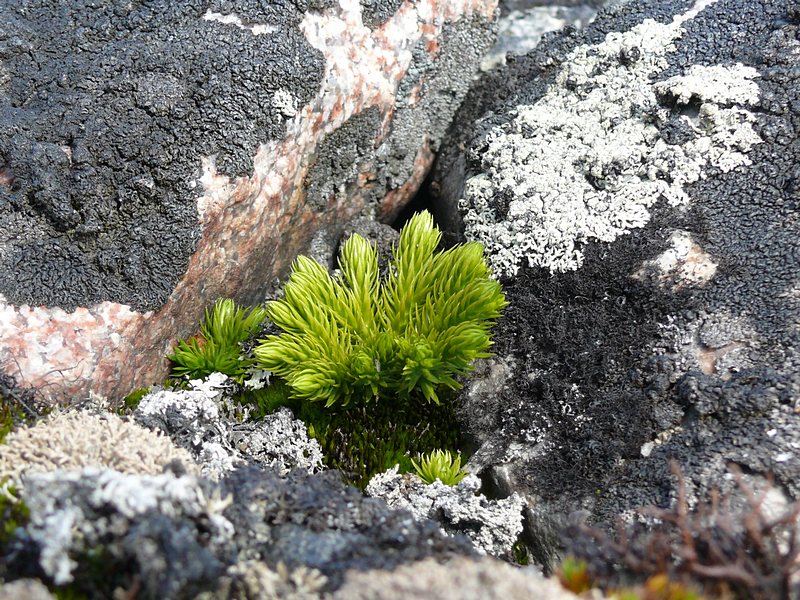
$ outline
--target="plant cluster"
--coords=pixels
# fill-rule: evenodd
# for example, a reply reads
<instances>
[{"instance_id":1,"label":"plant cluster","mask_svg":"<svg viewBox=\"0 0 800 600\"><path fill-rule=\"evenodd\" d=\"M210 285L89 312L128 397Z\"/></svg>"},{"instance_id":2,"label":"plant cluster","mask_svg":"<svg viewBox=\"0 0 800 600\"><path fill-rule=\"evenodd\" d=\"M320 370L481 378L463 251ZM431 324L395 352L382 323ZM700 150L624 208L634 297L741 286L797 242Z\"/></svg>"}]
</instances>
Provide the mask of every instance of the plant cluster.
<instances>
[{"instance_id":1,"label":"plant cluster","mask_svg":"<svg viewBox=\"0 0 800 600\"><path fill-rule=\"evenodd\" d=\"M387 404L355 405L344 408L326 408L318 402L302 402L295 414L308 425L309 435L319 442L324 454L323 462L327 467L341 470L348 482L363 490L372 476L398 464L400 473L414 472L411 456L439 447L456 448L459 442L454 409L450 403L435 405L412 404L397 412Z\"/></svg>"},{"instance_id":2,"label":"plant cluster","mask_svg":"<svg viewBox=\"0 0 800 600\"><path fill-rule=\"evenodd\" d=\"M470 371L476 358L489 356L490 328L506 303L499 283L491 279L481 244L470 243L437 253L441 235L428 212L414 216L402 231L383 279L376 249L362 237L354 234L341 248L340 273L333 278L321 264L302 256L296 260L282 299L249 311L236 307L232 300L220 300L206 314L199 337L180 341L170 359L173 363L173 378L202 378L215 371L230 375L239 385L238 401L253 404L252 417L259 418L281 406L289 406L322 446L327 466L341 470L350 482L363 488L372 475L400 463L401 473L415 469L410 457L436 448L455 449L458 444L455 415L447 394L460 386L456 378ZM442 457L425 461L425 469L439 470L441 480L460 480L460 456L452 472L453 458L442 462ZM274 374L268 387L258 390L246 389L242 383L255 367ZM267 316L282 331L248 346Z\"/></svg>"},{"instance_id":3,"label":"plant cluster","mask_svg":"<svg viewBox=\"0 0 800 600\"><path fill-rule=\"evenodd\" d=\"M672 465L677 482L677 500L671 509L651 508L642 510L642 514L655 518L656 525L650 528L639 525L627 528L620 526L616 540L596 529L582 527L569 534L575 545L571 551L585 561L591 580L604 589L614 588L623 579L631 581L646 579L650 587L647 598L700 598L693 588L701 589L710 597L753 599L785 599L799 597L800 587L797 578L800 567L799 527L800 503L796 503L778 518L767 515L763 509L766 493L757 494L744 483L740 473L734 471L738 488L748 505L744 512L732 509L732 498L712 493L709 502L700 503L693 511L688 506L685 481L677 467ZM686 592L682 596L666 595L672 588ZM659 589L665 592L660 595L655 593Z\"/></svg>"},{"instance_id":4,"label":"plant cluster","mask_svg":"<svg viewBox=\"0 0 800 600\"><path fill-rule=\"evenodd\" d=\"M255 335L267 315L265 309L259 306L247 310L236 306L232 299L219 299L211 310L206 309L205 318L201 326L201 335L178 341L173 353L167 357L173 363L172 376L176 378L203 378L215 372L224 373L239 383L243 381L254 360L243 353L242 344Z\"/></svg>"},{"instance_id":5,"label":"plant cluster","mask_svg":"<svg viewBox=\"0 0 800 600\"><path fill-rule=\"evenodd\" d=\"M425 455L419 457L418 462L412 459L411 462L418 476L427 484L431 484L438 480L442 483L449 486L453 486L457 484L464 478L467 473L461 466L461 458L460 454L453 455L450 451L437 449Z\"/></svg>"},{"instance_id":6,"label":"plant cluster","mask_svg":"<svg viewBox=\"0 0 800 600\"><path fill-rule=\"evenodd\" d=\"M458 389L456 377L471 370L474 359L489 356L491 326L506 304L500 284L491 278L480 243L465 244L437 253L441 235L428 212L416 214L403 229L393 254L385 281L381 282L377 251L365 238L355 234L344 243L339 264L340 274L333 278L321 264L301 255L294 264L283 299L270 303L267 316L284 332L264 339L254 350L260 366L285 380L296 398L324 402L326 406L345 406L354 401L366 402L377 398L406 400L418 392L429 402L438 403L441 389Z\"/></svg>"}]
</instances>

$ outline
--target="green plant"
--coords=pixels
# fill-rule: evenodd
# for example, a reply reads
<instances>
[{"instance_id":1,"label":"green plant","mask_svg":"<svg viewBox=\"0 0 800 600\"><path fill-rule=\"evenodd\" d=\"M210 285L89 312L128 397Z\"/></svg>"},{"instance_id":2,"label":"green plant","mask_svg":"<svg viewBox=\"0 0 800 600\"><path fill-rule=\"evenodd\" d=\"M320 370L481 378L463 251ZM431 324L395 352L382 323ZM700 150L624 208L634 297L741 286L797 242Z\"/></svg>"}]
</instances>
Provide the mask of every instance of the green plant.
<instances>
[{"instance_id":1,"label":"green plant","mask_svg":"<svg viewBox=\"0 0 800 600\"><path fill-rule=\"evenodd\" d=\"M8 480L4 480L0 482L0 557L4 548L12 538L19 527L23 527L29 522L29 511L26 505L22 501L18 499L18 493L14 486L8 485Z\"/></svg>"},{"instance_id":2,"label":"green plant","mask_svg":"<svg viewBox=\"0 0 800 600\"><path fill-rule=\"evenodd\" d=\"M414 469L421 479L427 484L431 484L438 479L444 484L452 487L458 483L465 477L466 473L461 466L461 458L460 454L452 455L450 451L444 450L435 450L425 455L419 457L419 461L411 460Z\"/></svg>"},{"instance_id":3,"label":"green plant","mask_svg":"<svg viewBox=\"0 0 800 600\"><path fill-rule=\"evenodd\" d=\"M515 543L512 548L513 563L522 566L530 565L531 559L528 549L522 540L518 539Z\"/></svg>"},{"instance_id":4,"label":"green plant","mask_svg":"<svg viewBox=\"0 0 800 600\"><path fill-rule=\"evenodd\" d=\"M290 398L290 391L287 385L283 382L277 379L270 382L266 387L259 389L251 389L245 388L235 396L236 400L243 405L251 405L250 419L259 420L283 406L289 407L293 412L297 413L299 409L299 403Z\"/></svg>"},{"instance_id":5,"label":"green plant","mask_svg":"<svg viewBox=\"0 0 800 600\"><path fill-rule=\"evenodd\" d=\"M343 246L339 266L341 274L333 279L322 265L302 255L295 261L283 299L268 304L268 316L284 333L267 337L254 349L259 365L285 380L295 397L344 407L354 399L365 401L382 397L407 399L418 391L427 401L438 403L441 389L460 387L455 377L471 370L474 359L487 356L491 344L490 327L506 304L499 282L491 279L481 243L469 243L436 253L441 236L428 212L415 215L401 232L385 282L381 283L377 251L365 238L354 234Z\"/></svg>"},{"instance_id":6,"label":"green plant","mask_svg":"<svg viewBox=\"0 0 800 600\"><path fill-rule=\"evenodd\" d=\"M579 560L569 555L562 563L558 570L558 576L562 586L575 594L581 594L593 588L592 580L590 576L587 562L583 560Z\"/></svg>"},{"instance_id":7,"label":"green plant","mask_svg":"<svg viewBox=\"0 0 800 600\"><path fill-rule=\"evenodd\" d=\"M15 423L14 414L10 405L5 403L3 399L0 396L0 444L3 443L8 434L14 429Z\"/></svg>"},{"instance_id":8,"label":"green plant","mask_svg":"<svg viewBox=\"0 0 800 600\"><path fill-rule=\"evenodd\" d=\"M247 370L254 362L252 358L244 357L241 344L254 335L267 315L264 308L257 306L248 310L236 306L232 299L218 299L211 311L206 309L204 321L201 325L201 335L178 341L173 353L167 357L173 363L172 376L176 378L187 376L191 378L201 378L216 372L224 373L240 383L244 380Z\"/></svg>"},{"instance_id":9,"label":"green plant","mask_svg":"<svg viewBox=\"0 0 800 600\"><path fill-rule=\"evenodd\" d=\"M118 414L130 414L135 411L143 397L151 392L151 388L137 388L132 391L122 399L117 410Z\"/></svg>"},{"instance_id":10,"label":"green plant","mask_svg":"<svg viewBox=\"0 0 800 600\"><path fill-rule=\"evenodd\" d=\"M456 447L458 442L458 432L454 425L456 418L451 404L430 405L414 404L394 411L388 404L377 403L369 406L355 405L345 408L327 408L316 402L303 402L298 413L299 418L307 424L309 435L318 441L323 451L326 466L340 470L348 482L363 489L374 474L380 473L399 463L401 473L413 472L412 455L428 451L432 447Z\"/></svg>"}]
</instances>

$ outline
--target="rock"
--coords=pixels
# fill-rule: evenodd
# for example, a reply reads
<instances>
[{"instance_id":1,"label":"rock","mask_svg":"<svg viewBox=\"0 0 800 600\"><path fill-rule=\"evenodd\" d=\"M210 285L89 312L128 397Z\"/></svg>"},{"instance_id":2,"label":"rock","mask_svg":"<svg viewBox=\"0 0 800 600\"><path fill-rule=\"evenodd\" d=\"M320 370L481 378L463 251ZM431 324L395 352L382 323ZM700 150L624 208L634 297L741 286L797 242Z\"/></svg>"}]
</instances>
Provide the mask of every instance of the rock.
<instances>
[{"instance_id":1,"label":"rock","mask_svg":"<svg viewBox=\"0 0 800 600\"><path fill-rule=\"evenodd\" d=\"M457 558L444 564L428 559L400 567L390 572L382 571L350 572L341 588L334 593L333 600L406 600L416 598L431 600L524 600L534 598L553 600L567 600L579 597L563 588L557 580L544 578L535 571L516 568L510 565L489 559Z\"/></svg>"},{"instance_id":2,"label":"rock","mask_svg":"<svg viewBox=\"0 0 800 600\"><path fill-rule=\"evenodd\" d=\"M332 471L309 475L297 469L284 478L250 467L236 470L224 480L224 488L232 495L233 503L226 513L234 524L240 559L249 558L264 560L272 566L282 561L291 571L302 566L319 570L328 580L327 589L337 589L347 569L393 569L399 565L429 557L443 559L457 555L472 555L474 551L469 541L462 537L445 535L432 521L417 521L409 512L390 509L383 500L365 497L356 489L343 483L339 473Z\"/></svg>"},{"instance_id":3,"label":"rock","mask_svg":"<svg viewBox=\"0 0 800 600\"><path fill-rule=\"evenodd\" d=\"M42 573L58 585L72 582L95 597L110 597L115 590L130 590L138 585L141 598L229 597L223 594L235 590L251 598L275 589L298 595L332 591L340 586L347 570L387 569L431 557L440 560L474 553L467 539L444 535L433 522L417 522L408 512L389 509L383 501L368 498L342 482L338 473L328 472L312 475L296 469L285 477L254 467L241 467L217 482L169 471L158 475L129 475L106 469L87 468L82 470L26 474L21 498L30 510L30 522L15 534L4 559L10 574L29 573L36 564ZM93 578L92 564L102 563L102 579Z\"/></svg>"},{"instance_id":4,"label":"rock","mask_svg":"<svg viewBox=\"0 0 800 600\"><path fill-rule=\"evenodd\" d=\"M127 562L132 563L140 575L146 597L173 598L185 590L211 582L222 571L222 564L214 554L227 545L234 531L222 512L229 503L213 492L211 486L190 475L178 476L170 472L158 475L128 475L107 469L87 468L81 471L30 474L24 480L23 499L30 511L30 522L24 532L39 549L39 563L43 571L58 586L73 581L78 557L86 561L87 554L98 551L109 577L108 584L125 574Z\"/></svg>"},{"instance_id":5,"label":"rock","mask_svg":"<svg viewBox=\"0 0 800 600\"><path fill-rule=\"evenodd\" d=\"M227 415L237 410L247 411L247 407L233 406L233 401L226 396L227 377L220 373L214 373L204 380L194 380L189 383L190 390L161 390L143 397L134 414L136 421L145 427L163 432L171 437L177 445L188 450L201 466L202 474L216 480L238 466L249 463L273 469L283 476L296 467L311 473L322 470L322 451L317 440L309 439L305 424L294 418L289 408L281 408L257 421L241 421Z\"/></svg>"},{"instance_id":6,"label":"rock","mask_svg":"<svg viewBox=\"0 0 800 600\"><path fill-rule=\"evenodd\" d=\"M546 37L536 50L488 76L470 96L447 140L433 176L432 192L450 216L451 235L459 232L453 209L460 204L466 238L483 241L510 303L496 330L496 361L483 369L499 383L470 383L462 395L462 425L481 446L470 462L500 489L525 495L540 533L577 520L606 525L644 505L669 506L675 496L670 460L677 461L686 479L691 506L715 489L734 491L727 464L734 463L758 480L772 474L789 499L800 496L800 416L800 349L798 287L800 218L800 42L800 11L796 2L725 0L690 2L636 0L602 11L588 28ZM545 542L539 555L554 561L560 548ZM482 117L473 128L468 125L474 114Z\"/></svg>"},{"instance_id":7,"label":"rock","mask_svg":"<svg viewBox=\"0 0 800 600\"><path fill-rule=\"evenodd\" d=\"M265 4L251 0L158 2L132 7L113 2L88 11L77 3L55 12L46 0L27 0L2 13L0 30L14 32L0 44L0 333L0 370L52 402L96 393L116 398L166 375L165 355L175 340L193 334L205 308L224 295L246 303L260 302L320 229L336 240L347 220L363 213L391 220L421 183L452 115L463 98L482 54L492 43L495 1L440 0L406 3L390 0Z\"/></svg>"},{"instance_id":8,"label":"rock","mask_svg":"<svg viewBox=\"0 0 800 600\"><path fill-rule=\"evenodd\" d=\"M191 473L200 471L192 457L186 450L176 447L168 437L127 421L112 413L95 414L91 411L75 411L61 413L57 411L30 427L24 427L10 433L4 442L0 456L0 482L7 480L10 485L20 486L26 473L35 472L50 472L62 469L80 469L86 467L105 467L129 474L160 474L166 465L176 462Z\"/></svg>"},{"instance_id":9,"label":"rock","mask_svg":"<svg viewBox=\"0 0 800 600\"><path fill-rule=\"evenodd\" d=\"M29 600L54 600L54 596L49 591L46 586L37 580L31 579L22 579L0 585L0 600L18 600L22 599Z\"/></svg>"},{"instance_id":10,"label":"rock","mask_svg":"<svg viewBox=\"0 0 800 600\"><path fill-rule=\"evenodd\" d=\"M598 0L582 2L566 0L553 2L548 0L500 0L501 13L498 22L497 42L484 57L480 68L485 71L506 64L506 55L518 56L523 55L536 48L544 34L557 31L567 27L583 28L595 17L598 7L608 4L607 0Z\"/></svg>"},{"instance_id":11,"label":"rock","mask_svg":"<svg viewBox=\"0 0 800 600\"><path fill-rule=\"evenodd\" d=\"M396 467L372 477L366 488L367 495L385 500L390 507L410 511L418 521L429 519L439 522L444 531L451 534L462 534L470 539L479 553L501 558L511 558L513 547L523 529L522 516L524 501L517 493L499 500L491 500L479 492L481 481L475 475L468 475L455 486L448 486L437 480L431 484L426 484L416 476L410 474L400 475Z\"/></svg>"}]
</instances>

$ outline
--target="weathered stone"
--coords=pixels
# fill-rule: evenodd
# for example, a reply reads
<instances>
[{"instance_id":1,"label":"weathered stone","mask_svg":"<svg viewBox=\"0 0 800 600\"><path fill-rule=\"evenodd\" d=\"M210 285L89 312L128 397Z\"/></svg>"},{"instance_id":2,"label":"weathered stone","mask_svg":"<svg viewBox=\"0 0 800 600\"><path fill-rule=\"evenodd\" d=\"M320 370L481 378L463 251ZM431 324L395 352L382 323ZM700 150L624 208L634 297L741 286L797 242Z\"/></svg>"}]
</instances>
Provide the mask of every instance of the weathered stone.
<instances>
[{"instance_id":1,"label":"weathered stone","mask_svg":"<svg viewBox=\"0 0 800 600\"><path fill-rule=\"evenodd\" d=\"M438 522L446 533L464 535L470 539L479 553L501 558L512 559L512 549L523 529L523 514L524 500L517 493L502 499L490 499L479 493L481 482L475 475L468 475L455 486L448 486L437 480L431 484L426 484L414 474L400 475L396 467L372 477L365 490L368 496L384 499L391 508L409 511L418 520L430 519Z\"/></svg>"},{"instance_id":2,"label":"weathered stone","mask_svg":"<svg viewBox=\"0 0 800 600\"><path fill-rule=\"evenodd\" d=\"M645 504L667 505L675 499L670 460L676 460L685 474L692 504L715 488L734 491L727 465L734 462L758 479L772 473L785 495L800 496L800 427L799 280L800 192L800 8L796 1L707 0L631 1L602 12L588 28L547 37L535 51L490 74L470 96L446 143L433 178L432 194L451 208L450 231L459 231L451 210L460 200L466 237L486 242L510 304L496 331L496 360L482 368L496 383L470 383L462 395L462 425L481 446L471 460L500 491L525 493L531 507L528 521L542 534L541 560L558 556L552 527L582 519L609 524ZM484 116L469 128L473 115Z\"/></svg>"},{"instance_id":3,"label":"weathered stone","mask_svg":"<svg viewBox=\"0 0 800 600\"><path fill-rule=\"evenodd\" d=\"M235 470L218 483L188 475L167 471L158 475L130 475L107 469L89 469L25 475L22 499L30 510L30 523L15 533L3 559L11 577L33 572L61 585L71 582L91 591L94 597L110 597L113 590L138 588L141 598L162 598L227 597L222 593L234 590L251 598L274 589L304 597L313 592L331 591L340 586L348 570L388 569L427 558L442 560L475 553L467 539L445 535L432 521L418 522L408 512L389 509L383 501L364 497L359 491L344 484L337 472L310 475L297 469L284 478L253 466ZM103 578L92 578L91 561L102 561Z\"/></svg>"},{"instance_id":4,"label":"weathered stone","mask_svg":"<svg viewBox=\"0 0 800 600\"><path fill-rule=\"evenodd\" d=\"M526 600L530 599L569 600L579 597L563 588L556 579L545 579L536 571L521 569L490 559L457 558L442 565L430 559L402 566L390 572L382 571L349 572L343 586L332 595L335 600L409 600L419 598L434 600Z\"/></svg>"},{"instance_id":5,"label":"weathered stone","mask_svg":"<svg viewBox=\"0 0 800 600\"><path fill-rule=\"evenodd\" d=\"M25 0L2 12L0 30L11 32L0 47L0 369L48 399L72 399L89 391L118 396L161 379L167 370L164 356L176 339L192 333L205 308L222 295L248 303L259 302L319 229L337 239L345 222L362 212L390 220L421 183L449 120L465 93L483 52L491 45L495 2L473 0L377 1L361 6L356 0L266 3L249 0L158 2L133 7L117 1L87 10L77 5L54 11L49 1Z\"/></svg>"}]
</instances>

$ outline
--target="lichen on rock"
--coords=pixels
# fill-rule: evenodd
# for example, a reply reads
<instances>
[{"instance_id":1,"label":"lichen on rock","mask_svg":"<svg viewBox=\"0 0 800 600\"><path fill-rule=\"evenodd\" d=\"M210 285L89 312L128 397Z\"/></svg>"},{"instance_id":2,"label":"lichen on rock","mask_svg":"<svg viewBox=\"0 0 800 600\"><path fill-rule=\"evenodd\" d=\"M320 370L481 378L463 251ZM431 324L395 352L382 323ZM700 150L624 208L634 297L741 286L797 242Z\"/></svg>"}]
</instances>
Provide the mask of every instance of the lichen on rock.
<instances>
[{"instance_id":1,"label":"lichen on rock","mask_svg":"<svg viewBox=\"0 0 800 600\"><path fill-rule=\"evenodd\" d=\"M483 242L496 273L513 276L523 264L556 272L578 269L583 261L583 247L590 241L610 242L634 228L641 228L650 218L649 209L662 198L675 207L690 202L684 187L703 178L709 167L725 172L750 163L746 153L763 139L752 129L759 92L756 69L741 64L708 66L694 65L683 75L655 81L668 66L667 58L684 31L681 25L697 11L688 11L665 24L648 19L627 31L608 33L602 43L581 45L568 54L546 93L534 103L515 106L509 121L490 129L480 149L481 172L468 179L461 202L467 238ZM669 143L660 132L670 119L671 105L678 105L682 114L673 119L686 135Z\"/></svg>"},{"instance_id":2,"label":"lichen on rock","mask_svg":"<svg viewBox=\"0 0 800 600\"><path fill-rule=\"evenodd\" d=\"M143 397L133 416L143 426L162 431L173 438L176 444L188 450L201 464L201 473L215 480L238 466L249 463L269 467L284 475L294 468L301 468L310 473L322 470L322 452L318 442L309 438L304 424L294 418L289 408L281 408L257 421L240 422L228 415L237 408L228 393L228 379L220 373L214 373L204 380L192 380L188 390L161 390Z\"/></svg>"},{"instance_id":3,"label":"lichen on rock","mask_svg":"<svg viewBox=\"0 0 800 600\"><path fill-rule=\"evenodd\" d=\"M431 519L439 523L443 530L451 535L464 534L470 539L479 553L499 557L508 557L523 528L522 511L525 506L525 500L516 493L506 498L493 500L477 492L482 484L476 475L468 475L456 486L449 486L437 481L426 486L417 476L409 474L401 475L396 467L374 476L366 487L367 495L384 499L390 507L410 511L417 520Z\"/></svg>"},{"instance_id":4,"label":"lichen on rock","mask_svg":"<svg viewBox=\"0 0 800 600\"><path fill-rule=\"evenodd\" d=\"M39 548L39 563L44 573L58 585L70 583L78 563L73 559L100 546L111 559L122 561L135 559L145 577L143 583L155 597L169 597L175 592L173 582L162 588L162 583L174 581L168 573L179 567L184 570L179 579L206 579L222 568L212 550L225 545L233 535L233 526L222 514L229 502L213 492L210 486L193 476L167 472L157 475L131 475L112 470L90 467L77 471L57 471L50 473L35 473L25 476L23 498L30 511L30 521L25 533ZM166 549L159 548L169 539Z\"/></svg>"}]
</instances>

